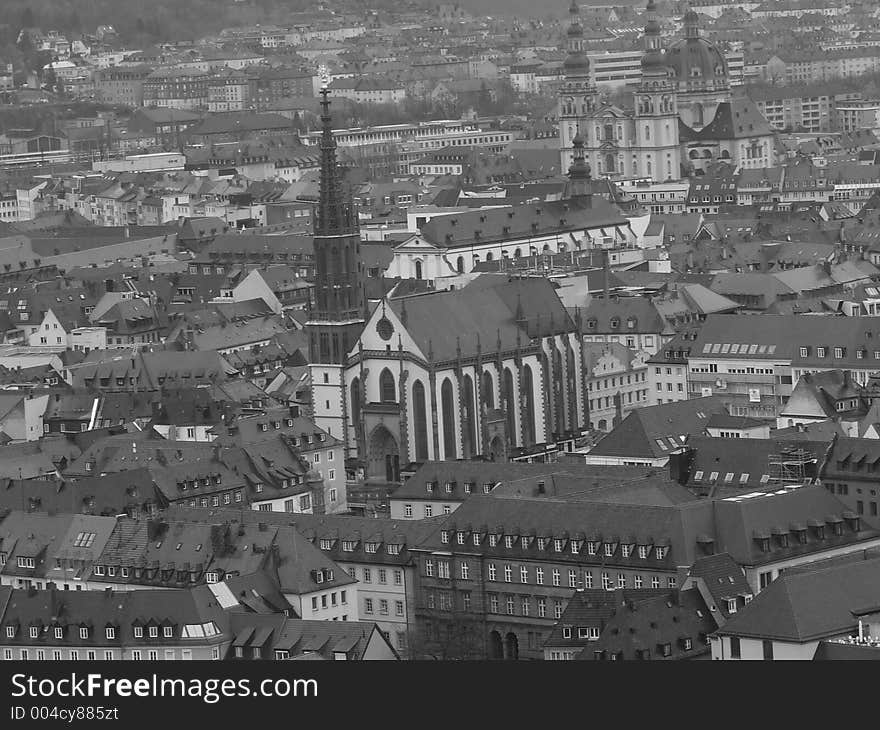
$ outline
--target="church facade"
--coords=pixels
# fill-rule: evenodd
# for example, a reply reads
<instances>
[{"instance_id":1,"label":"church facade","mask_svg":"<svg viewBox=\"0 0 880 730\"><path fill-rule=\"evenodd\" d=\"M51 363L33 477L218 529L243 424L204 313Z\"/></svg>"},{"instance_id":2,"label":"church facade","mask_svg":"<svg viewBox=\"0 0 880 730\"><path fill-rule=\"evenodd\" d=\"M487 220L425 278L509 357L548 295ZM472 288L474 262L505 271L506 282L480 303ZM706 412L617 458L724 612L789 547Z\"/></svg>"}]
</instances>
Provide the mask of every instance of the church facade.
<instances>
[{"instance_id":1,"label":"church facade","mask_svg":"<svg viewBox=\"0 0 880 730\"><path fill-rule=\"evenodd\" d=\"M654 1L648 1L641 80L633 92L633 109L624 109L602 100L591 78L589 61L584 52L583 30L576 1L570 8L571 20L567 32L568 55L564 62L565 79L559 90L561 162L565 170L573 161L575 137L582 137L586 159L594 174L612 179L645 178L660 182L702 172L719 159L737 167L764 167L773 164L773 135L768 123L749 98L732 96L727 62L720 51L700 35L698 15L690 9L684 17L685 37L663 50Z\"/></svg>"},{"instance_id":2,"label":"church facade","mask_svg":"<svg viewBox=\"0 0 880 730\"><path fill-rule=\"evenodd\" d=\"M514 278L501 274L483 274L462 289L385 300L373 312L348 363L345 374L349 446L363 456L367 477L398 481L400 465L432 459L463 459L479 457L500 460L524 454L543 453L545 446L573 442L589 425L587 378L579 316L571 317L548 280L541 278Z\"/></svg>"}]
</instances>

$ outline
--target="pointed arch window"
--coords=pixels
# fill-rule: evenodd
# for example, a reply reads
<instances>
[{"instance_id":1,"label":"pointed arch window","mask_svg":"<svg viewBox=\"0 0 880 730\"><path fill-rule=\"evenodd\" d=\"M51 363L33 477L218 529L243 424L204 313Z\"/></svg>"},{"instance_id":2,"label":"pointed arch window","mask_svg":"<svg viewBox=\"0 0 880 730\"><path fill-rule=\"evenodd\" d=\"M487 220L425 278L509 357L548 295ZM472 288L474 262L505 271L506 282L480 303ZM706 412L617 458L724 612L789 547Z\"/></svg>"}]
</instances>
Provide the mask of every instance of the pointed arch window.
<instances>
[{"instance_id":1,"label":"pointed arch window","mask_svg":"<svg viewBox=\"0 0 880 730\"><path fill-rule=\"evenodd\" d=\"M382 372L380 376L380 398L381 402L397 402L397 395L394 377L390 370L386 368Z\"/></svg>"}]
</instances>

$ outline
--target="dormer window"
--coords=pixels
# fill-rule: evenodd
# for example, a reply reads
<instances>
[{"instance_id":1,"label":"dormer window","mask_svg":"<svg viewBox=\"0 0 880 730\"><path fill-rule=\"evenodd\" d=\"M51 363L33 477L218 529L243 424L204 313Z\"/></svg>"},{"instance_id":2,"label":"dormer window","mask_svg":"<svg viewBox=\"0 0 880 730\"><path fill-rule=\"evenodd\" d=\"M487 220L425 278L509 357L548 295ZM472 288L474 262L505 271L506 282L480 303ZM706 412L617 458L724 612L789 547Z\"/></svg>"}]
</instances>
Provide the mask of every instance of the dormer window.
<instances>
[{"instance_id":1,"label":"dormer window","mask_svg":"<svg viewBox=\"0 0 880 730\"><path fill-rule=\"evenodd\" d=\"M332 541L329 539L321 539L319 545L320 543L320 549L325 550L330 550L332 545Z\"/></svg>"},{"instance_id":2,"label":"dormer window","mask_svg":"<svg viewBox=\"0 0 880 730\"><path fill-rule=\"evenodd\" d=\"M114 627L106 627L105 631L105 635L107 639L111 640L116 638L116 634L115 629Z\"/></svg>"},{"instance_id":3,"label":"dormer window","mask_svg":"<svg viewBox=\"0 0 880 730\"><path fill-rule=\"evenodd\" d=\"M505 544L505 548L510 549L512 549L514 544L514 537L510 535L506 535L504 538Z\"/></svg>"},{"instance_id":4,"label":"dormer window","mask_svg":"<svg viewBox=\"0 0 880 730\"><path fill-rule=\"evenodd\" d=\"M353 552L355 548L355 541L347 540L342 541L342 548L344 552Z\"/></svg>"},{"instance_id":5,"label":"dormer window","mask_svg":"<svg viewBox=\"0 0 880 730\"><path fill-rule=\"evenodd\" d=\"M482 538L481 534L475 532L472 537L472 541L474 546L480 546L482 541Z\"/></svg>"},{"instance_id":6,"label":"dormer window","mask_svg":"<svg viewBox=\"0 0 880 730\"><path fill-rule=\"evenodd\" d=\"M365 545L365 553L376 553L378 550L379 542L366 542Z\"/></svg>"},{"instance_id":7,"label":"dormer window","mask_svg":"<svg viewBox=\"0 0 880 730\"><path fill-rule=\"evenodd\" d=\"M143 636L143 628L139 626L135 626L133 631L135 639L136 638L142 638Z\"/></svg>"},{"instance_id":8,"label":"dormer window","mask_svg":"<svg viewBox=\"0 0 880 730\"><path fill-rule=\"evenodd\" d=\"M458 533L457 531L457 544L460 545L465 545L465 538L466 536L464 532L459 531Z\"/></svg>"},{"instance_id":9,"label":"dormer window","mask_svg":"<svg viewBox=\"0 0 880 730\"><path fill-rule=\"evenodd\" d=\"M489 534L489 546L492 547L496 547L497 545L497 535L493 534Z\"/></svg>"},{"instance_id":10,"label":"dormer window","mask_svg":"<svg viewBox=\"0 0 880 730\"><path fill-rule=\"evenodd\" d=\"M426 491L429 493L433 493L434 489L434 483L433 481L430 481L426 482Z\"/></svg>"},{"instance_id":11,"label":"dormer window","mask_svg":"<svg viewBox=\"0 0 880 730\"><path fill-rule=\"evenodd\" d=\"M737 602L735 598L730 598L726 600L727 604L727 612L730 614L737 612Z\"/></svg>"},{"instance_id":12,"label":"dormer window","mask_svg":"<svg viewBox=\"0 0 880 730\"><path fill-rule=\"evenodd\" d=\"M546 550L547 540L546 538L540 537L538 538L537 539L537 550L542 551Z\"/></svg>"},{"instance_id":13,"label":"dormer window","mask_svg":"<svg viewBox=\"0 0 880 730\"><path fill-rule=\"evenodd\" d=\"M605 543L604 548L604 553L606 557L610 557L614 555L615 549L615 545L612 543Z\"/></svg>"},{"instance_id":14,"label":"dormer window","mask_svg":"<svg viewBox=\"0 0 880 730\"><path fill-rule=\"evenodd\" d=\"M158 636L158 627L154 626L150 626L148 631L149 635L149 638L157 638Z\"/></svg>"},{"instance_id":15,"label":"dormer window","mask_svg":"<svg viewBox=\"0 0 880 730\"><path fill-rule=\"evenodd\" d=\"M79 638L82 639L88 639L89 631L87 627L80 627L79 632Z\"/></svg>"},{"instance_id":16,"label":"dormer window","mask_svg":"<svg viewBox=\"0 0 880 730\"><path fill-rule=\"evenodd\" d=\"M39 632L39 628L36 626L31 626L29 632L29 636L34 639L38 638Z\"/></svg>"},{"instance_id":17,"label":"dormer window","mask_svg":"<svg viewBox=\"0 0 880 730\"><path fill-rule=\"evenodd\" d=\"M16 627L13 625L8 625L6 628L6 637L9 638L14 638L15 636L16 631Z\"/></svg>"},{"instance_id":18,"label":"dormer window","mask_svg":"<svg viewBox=\"0 0 880 730\"><path fill-rule=\"evenodd\" d=\"M163 628L163 637L166 638L173 638L173 627L167 626Z\"/></svg>"},{"instance_id":19,"label":"dormer window","mask_svg":"<svg viewBox=\"0 0 880 730\"><path fill-rule=\"evenodd\" d=\"M206 582L210 584L217 583L219 577L217 571L210 571L206 573Z\"/></svg>"},{"instance_id":20,"label":"dormer window","mask_svg":"<svg viewBox=\"0 0 880 730\"><path fill-rule=\"evenodd\" d=\"M553 540L554 547L554 551L559 553L563 552L565 540L557 538Z\"/></svg>"},{"instance_id":21,"label":"dormer window","mask_svg":"<svg viewBox=\"0 0 880 730\"><path fill-rule=\"evenodd\" d=\"M596 555L599 543L596 541L588 541L587 546L587 553L592 556Z\"/></svg>"},{"instance_id":22,"label":"dormer window","mask_svg":"<svg viewBox=\"0 0 880 730\"><path fill-rule=\"evenodd\" d=\"M448 480L445 484L445 489L447 493L451 493L453 492L454 484L456 483L449 481Z\"/></svg>"}]
</instances>

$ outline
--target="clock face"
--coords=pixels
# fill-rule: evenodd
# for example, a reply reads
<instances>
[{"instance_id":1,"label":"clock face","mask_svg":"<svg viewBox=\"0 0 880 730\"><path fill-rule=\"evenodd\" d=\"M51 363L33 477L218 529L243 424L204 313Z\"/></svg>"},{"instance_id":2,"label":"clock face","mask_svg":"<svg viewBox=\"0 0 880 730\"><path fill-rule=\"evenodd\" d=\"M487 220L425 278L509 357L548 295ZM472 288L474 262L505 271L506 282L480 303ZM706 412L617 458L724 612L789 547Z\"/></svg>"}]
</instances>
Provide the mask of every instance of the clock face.
<instances>
[{"instance_id":1,"label":"clock face","mask_svg":"<svg viewBox=\"0 0 880 730\"><path fill-rule=\"evenodd\" d=\"M394 330L392 323L384 315L378 322L376 326L376 330L378 334L382 339L387 341L392 337Z\"/></svg>"}]
</instances>

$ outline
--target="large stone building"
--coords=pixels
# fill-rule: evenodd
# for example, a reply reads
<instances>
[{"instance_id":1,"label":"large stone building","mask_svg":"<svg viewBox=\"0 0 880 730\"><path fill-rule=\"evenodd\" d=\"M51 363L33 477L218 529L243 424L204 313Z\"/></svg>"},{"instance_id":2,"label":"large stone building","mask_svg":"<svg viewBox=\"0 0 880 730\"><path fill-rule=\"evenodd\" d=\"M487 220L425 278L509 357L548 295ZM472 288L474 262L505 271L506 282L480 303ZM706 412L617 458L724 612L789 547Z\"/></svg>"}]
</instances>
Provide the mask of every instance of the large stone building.
<instances>
[{"instance_id":1,"label":"large stone building","mask_svg":"<svg viewBox=\"0 0 880 730\"><path fill-rule=\"evenodd\" d=\"M683 175L702 172L710 162L721 159L739 167L766 167L772 163L772 133L768 124L750 99L732 97L728 65L722 53L700 35L698 15L691 10L684 16L685 36L664 51L661 46L660 29L653 0L648 1L641 79L634 92L632 109L624 109L601 99L590 71L590 62L584 51L584 34L576 2L570 8L572 20L567 31L569 53L564 62L565 80L560 87L559 106L561 157L564 170L575 156L576 137L583 141L587 160L595 174L613 178L636 177L661 181L679 178Z\"/></svg>"},{"instance_id":2,"label":"large stone building","mask_svg":"<svg viewBox=\"0 0 880 730\"><path fill-rule=\"evenodd\" d=\"M482 457L498 459L543 453L547 447L568 449L589 422L585 399L587 370L585 365L579 316L570 317L547 279L485 274L461 289L385 300L372 313L345 369L347 440L366 462L367 476L398 482L401 464L428 460Z\"/></svg>"}]
</instances>

